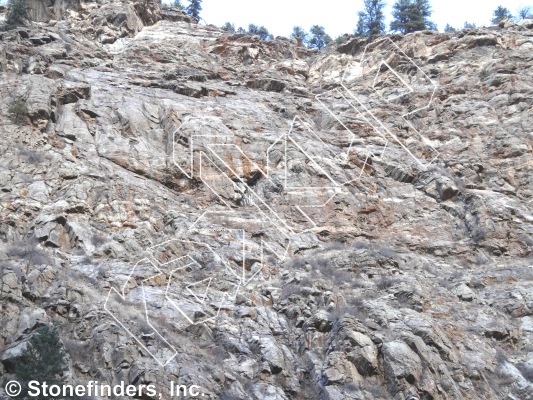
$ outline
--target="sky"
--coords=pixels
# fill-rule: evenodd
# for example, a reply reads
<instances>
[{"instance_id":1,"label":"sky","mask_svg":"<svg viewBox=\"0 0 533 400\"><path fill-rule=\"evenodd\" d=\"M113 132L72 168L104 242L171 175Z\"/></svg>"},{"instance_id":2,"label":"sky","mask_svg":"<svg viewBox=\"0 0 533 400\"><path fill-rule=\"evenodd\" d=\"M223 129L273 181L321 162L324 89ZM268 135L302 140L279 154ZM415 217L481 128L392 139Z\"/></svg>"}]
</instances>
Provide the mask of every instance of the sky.
<instances>
[{"instance_id":1,"label":"sky","mask_svg":"<svg viewBox=\"0 0 533 400\"><path fill-rule=\"evenodd\" d=\"M294 26L300 26L307 30L315 24L324 26L328 34L334 38L346 33L353 33L357 22L357 12L363 10L363 0L327 0L323 1L313 0L203 0L202 5L203 9L201 16L207 24L212 24L220 26L229 21L235 24L236 28L240 27L247 28L249 24L264 25L274 36L289 36ZM462 28L466 21L474 23L478 26L490 25L494 9L500 5L507 7L514 15L521 6L533 6L533 0L430 0L433 10L433 15L431 19L436 24L442 32L447 23L456 28ZM396 0L385 0L387 6L385 10L387 29L391 20L392 5ZM190 0L181 0L184 5L188 4ZM162 0L168 4L173 0ZM8 0L0 0L0 4L4 3Z\"/></svg>"},{"instance_id":2,"label":"sky","mask_svg":"<svg viewBox=\"0 0 533 400\"><path fill-rule=\"evenodd\" d=\"M240 26L247 28L249 24L263 25L275 36L289 36L294 26L301 26L307 30L315 24L324 26L328 34L334 38L345 33L353 33L357 22L357 12L363 10L363 0L328 0L324 1L312 0L203 0L202 5L203 9L201 16L207 24L222 25L227 21L234 23L236 28ZM514 15L521 6L531 5L533 10L533 0L430 0L433 10L433 15L431 20L437 24L439 30L443 30L447 23L457 28L462 28L465 20L478 26L490 25L493 11L500 5L507 7ZM391 16L393 0L385 0L387 6L385 11L388 27L392 18ZM184 5L188 5L188 0L181 0Z\"/></svg>"}]
</instances>

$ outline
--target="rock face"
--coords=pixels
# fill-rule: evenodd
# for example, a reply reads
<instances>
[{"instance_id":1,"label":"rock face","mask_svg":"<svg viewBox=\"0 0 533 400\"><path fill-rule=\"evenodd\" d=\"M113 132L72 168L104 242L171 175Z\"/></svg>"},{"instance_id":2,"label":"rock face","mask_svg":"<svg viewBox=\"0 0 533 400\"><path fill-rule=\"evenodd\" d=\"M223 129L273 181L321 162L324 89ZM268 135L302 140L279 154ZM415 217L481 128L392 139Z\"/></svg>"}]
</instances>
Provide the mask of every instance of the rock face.
<instances>
[{"instance_id":1,"label":"rock face","mask_svg":"<svg viewBox=\"0 0 533 400\"><path fill-rule=\"evenodd\" d=\"M30 3L35 24L0 34L0 307L0 376L8 378L35 328L56 322L69 357L68 381L152 384L167 398L171 383L200 386L205 399L530 399L533 392L533 201L533 30L530 22L445 34L425 32L367 40L354 38L317 54L284 37L269 41L198 24L182 12L149 0L84 2L59 0Z\"/></svg>"}]
</instances>

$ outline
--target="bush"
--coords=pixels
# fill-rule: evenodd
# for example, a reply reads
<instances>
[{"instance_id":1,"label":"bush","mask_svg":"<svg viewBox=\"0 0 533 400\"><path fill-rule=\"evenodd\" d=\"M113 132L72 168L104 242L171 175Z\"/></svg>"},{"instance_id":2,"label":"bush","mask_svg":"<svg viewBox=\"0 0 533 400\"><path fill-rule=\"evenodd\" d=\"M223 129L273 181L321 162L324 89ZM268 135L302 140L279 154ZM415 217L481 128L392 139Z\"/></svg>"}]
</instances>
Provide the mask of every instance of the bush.
<instances>
[{"instance_id":1,"label":"bush","mask_svg":"<svg viewBox=\"0 0 533 400\"><path fill-rule=\"evenodd\" d=\"M52 261L48 255L37 247L37 242L30 239L25 240L20 242L12 245L7 248L6 254L10 257L22 260L26 260L31 265L37 265L50 264Z\"/></svg>"},{"instance_id":2,"label":"bush","mask_svg":"<svg viewBox=\"0 0 533 400\"><path fill-rule=\"evenodd\" d=\"M25 120L28 116L29 112L26 102L24 99L19 98L14 101L8 110L12 120L14 123L19 124Z\"/></svg>"},{"instance_id":3,"label":"bush","mask_svg":"<svg viewBox=\"0 0 533 400\"><path fill-rule=\"evenodd\" d=\"M376 285L379 290L384 290L391 287L395 282L397 280L392 277L388 276L382 276L379 280Z\"/></svg>"},{"instance_id":4,"label":"bush","mask_svg":"<svg viewBox=\"0 0 533 400\"><path fill-rule=\"evenodd\" d=\"M295 295L300 294L301 290L300 286L296 284L288 284L283 286L281 294L281 299L286 299L293 295Z\"/></svg>"},{"instance_id":5,"label":"bush","mask_svg":"<svg viewBox=\"0 0 533 400\"><path fill-rule=\"evenodd\" d=\"M23 157L24 159L27 163L35 165L40 164L51 159L51 156L40 152L29 149L24 148L19 150L19 156Z\"/></svg>"}]
</instances>

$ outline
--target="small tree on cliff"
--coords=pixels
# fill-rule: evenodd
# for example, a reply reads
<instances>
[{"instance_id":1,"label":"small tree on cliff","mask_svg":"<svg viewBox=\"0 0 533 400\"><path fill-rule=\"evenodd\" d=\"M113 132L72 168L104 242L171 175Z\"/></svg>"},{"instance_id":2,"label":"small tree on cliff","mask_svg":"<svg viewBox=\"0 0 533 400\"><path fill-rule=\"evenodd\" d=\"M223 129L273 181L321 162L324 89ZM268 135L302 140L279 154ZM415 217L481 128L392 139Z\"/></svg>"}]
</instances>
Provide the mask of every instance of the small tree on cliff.
<instances>
[{"instance_id":1,"label":"small tree on cliff","mask_svg":"<svg viewBox=\"0 0 533 400\"><path fill-rule=\"evenodd\" d=\"M295 26L294 28L293 26L293 31L290 36L291 38L295 38L296 39L301 43L305 45L307 43L308 39L308 34L303 28L299 26Z\"/></svg>"},{"instance_id":2,"label":"small tree on cliff","mask_svg":"<svg viewBox=\"0 0 533 400\"><path fill-rule=\"evenodd\" d=\"M512 19L513 17L509 10L505 7L501 6L499 6L494 10L493 15L492 23L494 24L498 24L504 19Z\"/></svg>"},{"instance_id":3,"label":"small tree on cliff","mask_svg":"<svg viewBox=\"0 0 533 400\"><path fill-rule=\"evenodd\" d=\"M429 0L397 0L393 7L393 15L394 19L390 26L390 30L405 34L428 29L434 29L436 28L435 24L428 20L432 13L432 12Z\"/></svg>"},{"instance_id":4,"label":"small tree on cliff","mask_svg":"<svg viewBox=\"0 0 533 400\"><path fill-rule=\"evenodd\" d=\"M66 353L61 342L56 328L52 326L43 326L36 330L30 340L27 348L22 354L19 360L14 366L14 372L22 386L21 398L28 398L41 400L54 398L44 396L32 397L28 397L28 383L33 380L50 385L57 385L63 383L63 373L66 369L66 363L65 361Z\"/></svg>"},{"instance_id":5,"label":"small tree on cliff","mask_svg":"<svg viewBox=\"0 0 533 400\"><path fill-rule=\"evenodd\" d=\"M326 33L324 27L317 25L313 25L310 30L310 38L308 42L308 47L315 48L319 50L331 43L332 41L331 37Z\"/></svg>"},{"instance_id":6,"label":"small tree on cliff","mask_svg":"<svg viewBox=\"0 0 533 400\"><path fill-rule=\"evenodd\" d=\"M520 20L533 18L532 9L533 8L529 6L525 6L523 7L522 7L518 10L517 15Z\"/></svg>"},{"instance_id":7,"label":"small tree on cliff","mask_svg":"<svg viewBox=\"0 0 533 400\"><path fill-rule=\"evenodd\" d=\"M186 9L187 14L197 19L198 21L200 18L200 13L202 9L201 4L202 0L191 0L189 5Z\"/></svg>"},{"instance_id":8,"label":"small tree on cliff","mask_svg":"<svg viewBox=\"0 0 533 400\"><path fill-rule=\"evenodd\" d=\"M263 26L258 26L254 24L249 24L248 31L249 34L258 36L263 40L273 39L273 37L269 32L267 28Z\"/></svg>"},{"instance_id":9,"label":"small tree on cliff","mask_svg":"<svg viewBox=\"0 0 533 400\"><path fill-rule=\"evenodd\" d=\"M4 26L5 28L10 29L20 26L23 26L29 18L26 0L8 0L8 10L5 21Z\"/></svg>"}]
</instances>

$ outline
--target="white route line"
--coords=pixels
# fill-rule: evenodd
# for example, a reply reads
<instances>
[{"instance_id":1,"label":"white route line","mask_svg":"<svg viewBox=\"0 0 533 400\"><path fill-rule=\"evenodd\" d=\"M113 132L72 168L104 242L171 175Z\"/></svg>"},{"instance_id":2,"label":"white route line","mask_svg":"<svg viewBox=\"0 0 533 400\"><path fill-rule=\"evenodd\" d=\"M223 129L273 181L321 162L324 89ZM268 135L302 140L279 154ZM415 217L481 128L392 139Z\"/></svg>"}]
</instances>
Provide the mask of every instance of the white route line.
<instances>
[{"instance_id":1,"label":"white route line","mask_svg":"<svg viewBox=\"0 0 533 400\"><path fill-rule=\"evenodd\" d=\"M161 276L168 278L163 296L190 324L195 325L214 320L219 314L225 301L235 299L240 289L250 283L265 267L265 249L281 260L287 258L294 229L248 185L235 169L226 162L216 150L223 148L234 148L248 165L268 180L272 179L271 153L279 143L283 146L285 159L284 190L287 194L308 198L311 191L318 198L318 190L329 196L322 205L294 204L295 208L317 229L317 224L302 208L323 208L342 191L341 187L362 178L370 157L375 157L369 146L365 145L366 157L360 172L355 178L343 183L337 182L328 169L320 164L318 160L302 147L298 140L296 126L297 122L331 155L326 159L332 162L350 163L350 153L358 136L341 121L340 117L322 101L323 97L335 92L367 123L372 127L385 142L379 158L382 158L389 143L388 137L382 133L380 127L425 169L426 168L411 152L351 91L346 85L347 69L341 79L341 86L363 111L361 111L337 88L314 97L350 134L350 144L345 154L336 152L299 116L294 117L289 131L276 139L266 152L267 160L266 172L256 163L251 160L236 143L207 143L202 146L209 154L201 149L195 150L195 146L199 138L224 139L235 138L231 135L192 135L188 137L180 130L194 120L205 121L209 119L221 121L214 117L188 117L172 134L172 162L189 180L195 177L195 159L199 163L198 170L200 180L214 194L228 210L222 211L205 211L190 226L186 233L202 235L206 232L240 232L242 236L242 277L208 244L192 240L172 239L146 249L147 257L139 261L133 268L120 291L113 286L109 291L103 307L121 327L149 354L164 368L177 354L177 350L160 334L150 321L145 283ZM288 242L283 254L279 254L272 246L262 239L250 242L259 247L260 267L247 281L246 270L246 230L241 228L203 228L198 225L209 215L231 213L239 215L209 183L208 170L230 182L234 192L249 193L255 200L253 204L260 214L260 219L247 219L247 223L271 223ZM116 293L122 300L126 300L125 291L137 268L145 261L157 273L141 281L145 320L174 354L163 363L107 307L111 294ZM331 182L333 186L307 187L289 187L288 160L288 147L289 142L309 160L317 170ZM207 249L213 256L218 268L207 277L195 282L186 282L178 278L178 273L195 264L201 270L203 266L189 254L173 257L172 251L189 250L172 247L176 243ZM231 296L226 292L217 298L221 299L214 315L194 321L178 303L183 292L193 296L196 303L206 307L214 282L222 280L236 288ZM421 110L429 108L437 90L436 84L389 38L384 38L365 47L360 64L364 67L366 53L371 46L380 46L386 39L435 86L428 105L407 113L400 115L407 123L437 154L430 164L439 156L438 150L434 149L406 117ZM384 64L412 94L416 92L386 60L382 59L371 87L379 98L388 102L376 89L381 68ZM177 160L177 143L182 140L188 154L188 166L183 165L187 160ZM164 273L160 268L180 264L168 273ZM167 259L163 262L157 261L159 248ZM239 187L223 169L224 167L245 189ZM228 273L236 279L238 283L223 278ZM248 250L252 256L257 249L253 247ZM173 292L176 285L184 291ZM201 287L200 292L193 290Z\"/></svg>"},{"instance_id":2,"label":"white route line","mask_svg":"<svg viewBox=\"0 0 533 400\"><path fill-rule=\"evenodd\" d=\"M433 87L432 93L427 105L416 109L407 113L398 115L423 139L424 144L432 149L437 155L426 164L424 164L399 140L397 136L390 131L382 122L382 121L373 114L352 92L345 84L348 70L344 72L341 82L341 87L369 114L420 166L425 171L441 154L428 142L427 138L420 133L406 117L413 114L430 107L432 103L437 90L438 85L408 56L401 49L398 45L387 37L379 40L366 46L362 55L360 65L363 66L366 54L369 47L377 46L381 43L386 41L390 42L401 55L422 74ZM414 93L414 89L404 80L398 72L394 69L382 58L377 69L376 77L374 79L372 87L377 95L383 100L390 104L390 101L386 99L377 91L375 87L377 79L380 73L380 67L385 64L392 73L401 81L404 86L408 88L411 93ZM374 129L380 134L378 130L371 124ZM365 74L363 72L361 77Z\"/></svg>"},{"instance_id":3,"label":"white route line","mask_svg":"<svg viewBox=\"0 0 533 400\"><path fill-rule=\"evenodd\" d=\"M136 341L139 346L149 354L163 367L173 360L178 353L177 349L172 346L151 323L148 314L148 309L144 286L144 282L152 279L160 275L164 275L162 271L148 259L144 258L136 263L136 264L128 276L120 292L114 287L111 288L104 302L104 308L113 319ZM147 323L161 339L174 353L167 359L165 363L162 363L157 356L150 351L122 322L108 307L108 303L111 295L114 291L122 300L126 300L125 290L135 271L138 265L146 261L159 273L141 281L141 287L143 298L144 312Z\"/></svg>"},{"instance_id":4,"label":"white route line","mask_svg":"<svg viewBox=\"0 0 533 400\"><path fill-rule=\"evenodd\" d=\"M346 125L321 99L321 98L334 91L338 93L345 101L347 105L354 109L360 117L364 119L364 121L368 123L384 141L385 143L380 155L380 159L381 159L387 147L388 143L387 139L371 122L364 114L360 111L336 88L321 94L316 95L315 98L326 110L332 116L340 123L342 127L350 133L351 137L351 141L345 154L345 158L344 162L348 163L350 151L354 148L354 143L356 136L354 132L349 128ZM368 145L366 145L365 149L367 153L367 157L359 175L359 179L364 173L364 171L370 156L374 156L374 153L370 150ZM355 179L345 183L348 184L357 180Z\"/></svg>"}]
</instances>

